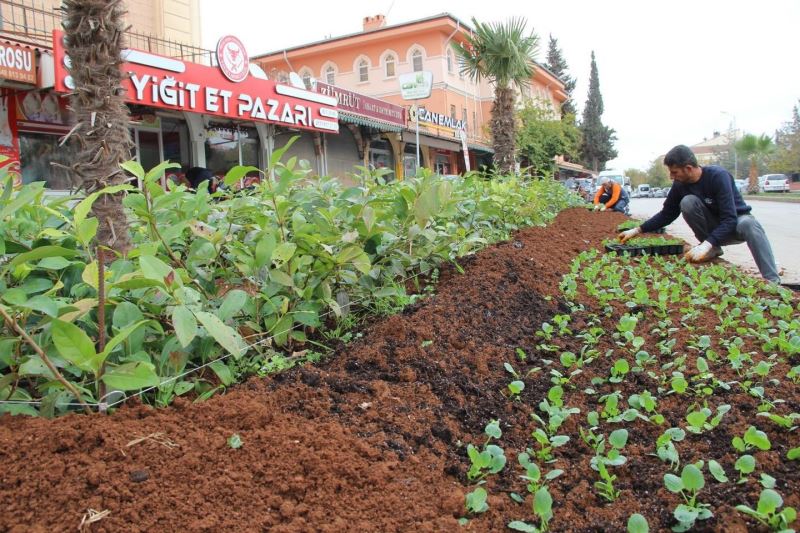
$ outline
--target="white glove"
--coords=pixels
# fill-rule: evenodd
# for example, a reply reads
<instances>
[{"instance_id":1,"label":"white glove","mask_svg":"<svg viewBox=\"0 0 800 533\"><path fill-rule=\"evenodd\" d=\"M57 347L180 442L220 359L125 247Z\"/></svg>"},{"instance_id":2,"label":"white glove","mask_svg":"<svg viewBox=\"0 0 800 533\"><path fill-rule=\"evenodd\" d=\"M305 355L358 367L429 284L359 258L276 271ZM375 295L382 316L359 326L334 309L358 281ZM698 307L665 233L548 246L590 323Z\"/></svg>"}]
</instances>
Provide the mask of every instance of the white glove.
<instances>
[{"instance_id":1,"label":"white glove","mask_svg":"<svg viewBox=\"0 0 800 533\"><path fill-rule=\"evenodd\" d=\"M709 241L705 241L689 250L684 256L685 259L690 262L702 262L707 261L713 258L710 253L713 249L713 245Z\"/></svg>"},{"instance_id":2,"label":"white glove","mask_svg":"<svg viewBox=\"0 0 800 533\"><path fill-rule=\"evenodd\" d=\"M607 207L604 203L600 209L601 212L603 212L607 210Z\"/></svg>"},{"instance_id":3,"label":"white glove","mask_svg":"<svg viewBox=\"0 0 800 533\"><path fill-rule=\"evenodd\" d=\"M594 209L594 211L598 211L600 208L601 207L600 204L596 204L595 203L593 211Z\"/></svg>"},{"instance_id":4,"label":"white glove","mask_svg":"<svg viewBox=\"0 0 800 533\"><path fill-rule=\"evenodd\" d=\"M624 243L630 239L640 234L641 232L641 227L637 227L621 232L618 236L618 240Z\"/></svg>"}]
</instances>

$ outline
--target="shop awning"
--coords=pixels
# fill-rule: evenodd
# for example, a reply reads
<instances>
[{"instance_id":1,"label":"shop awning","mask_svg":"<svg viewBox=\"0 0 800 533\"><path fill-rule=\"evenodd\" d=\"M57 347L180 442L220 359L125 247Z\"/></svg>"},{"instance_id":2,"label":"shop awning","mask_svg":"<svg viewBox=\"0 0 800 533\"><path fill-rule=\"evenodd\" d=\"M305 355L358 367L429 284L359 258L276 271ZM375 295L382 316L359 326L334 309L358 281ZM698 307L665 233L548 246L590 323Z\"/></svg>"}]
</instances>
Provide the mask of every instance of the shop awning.
<instances>
[{"instance_id":1,"label":"shop awning","mask_svg":"<svg viewBox=\"0 0 800 533\"><path fill-rule=\"evenodd\" d=\"M339 120L346 123L351 123L369 127L383 131L392 132L399 132L403 130L402 126L378 119L339 111Z\"/></svg>"},{"instance_id":2,"label":"shop awning","mask_svg":"<svg viewBox=\"0 0 800 533\"><path fill-rule=\"evenodd\" d=\"M488 146L476 143L472 143L468 142L468 148L471 150L479 151L488 153L492 154L494 153L494 149Z\"/></svg>"},{"instance_id":3,"label":"shop awning","mask_svg":"<svg viewBox=\"0 0 800 533\"><path fill-rule=\"evenodd\" d=\"M461 152L461 146L460 142L452 141L424 134L420 131L420 144L423 145L438 149L447 150L455 152ZM414 144L416 141L414 131L406 130L403 133L403 142Z\"/></svg>"}]
</instances>

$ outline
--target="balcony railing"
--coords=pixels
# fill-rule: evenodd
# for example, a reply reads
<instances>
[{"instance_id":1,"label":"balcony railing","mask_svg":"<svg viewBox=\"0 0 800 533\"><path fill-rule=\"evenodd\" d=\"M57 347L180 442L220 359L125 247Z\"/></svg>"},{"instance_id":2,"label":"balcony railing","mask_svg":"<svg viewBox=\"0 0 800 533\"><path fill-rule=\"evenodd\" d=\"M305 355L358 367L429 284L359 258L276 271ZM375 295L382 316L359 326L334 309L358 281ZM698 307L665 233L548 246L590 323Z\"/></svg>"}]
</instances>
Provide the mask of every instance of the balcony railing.
<instances>
[{"instance_id":1,"label":"balcony railing","mask_svg":"<svg viewBox=\"0 0 800 533\"><path fill-rule=\"evenodd\" d=\"M43 4L37 7L13 0L0 0L0 37L8 37L34 45L45 47L52 47L52 30L62 28L63 13L57 9L48 10ZM216 64L215 51L183 43L132 31L127 31L126 36L126 46L161 55L212 66Z\"/></svg>"}]
</instances>

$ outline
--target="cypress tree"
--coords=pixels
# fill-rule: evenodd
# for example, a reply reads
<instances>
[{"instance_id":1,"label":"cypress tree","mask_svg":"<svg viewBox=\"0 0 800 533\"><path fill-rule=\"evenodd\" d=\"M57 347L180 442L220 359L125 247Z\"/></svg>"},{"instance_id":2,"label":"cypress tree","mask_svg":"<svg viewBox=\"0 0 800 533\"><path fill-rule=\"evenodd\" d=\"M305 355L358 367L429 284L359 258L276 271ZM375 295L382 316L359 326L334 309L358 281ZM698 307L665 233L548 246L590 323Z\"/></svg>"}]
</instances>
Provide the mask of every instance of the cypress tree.
<instances>
[{"instance_id":1,"label":"cypress tree","mask_svg":"<svg viewBox=\"0 0 800 533\"><path fill-rule=\"evenodd\" d=\"M557 39L550 35L546 66L548 70L557 75L565 84L565 91L568 96L567 100L561 106L562 120L571 121L574 125L575 117L577 111L573 99L573 92L576 86L576 78L569 76L567 63L563 56L558 44Z\"/></svg>"},{"instance_id":2,"label":"cypress tree","mask_svg":"<svg viewBox=\"0 0 800 533\"><path fill-rule=\"evenodd\" d=\"M616 139L615 131L603 125L601 117L604 111L602 96L600 92L599 76L594 54L592 50L591 59L590 84L587 100L584 108L580 127L583 137L581 150L582 163L596 172L605 168L605 163L617 156L617 152L614 148L613 143Z\"/></svg>"}]
</instances>

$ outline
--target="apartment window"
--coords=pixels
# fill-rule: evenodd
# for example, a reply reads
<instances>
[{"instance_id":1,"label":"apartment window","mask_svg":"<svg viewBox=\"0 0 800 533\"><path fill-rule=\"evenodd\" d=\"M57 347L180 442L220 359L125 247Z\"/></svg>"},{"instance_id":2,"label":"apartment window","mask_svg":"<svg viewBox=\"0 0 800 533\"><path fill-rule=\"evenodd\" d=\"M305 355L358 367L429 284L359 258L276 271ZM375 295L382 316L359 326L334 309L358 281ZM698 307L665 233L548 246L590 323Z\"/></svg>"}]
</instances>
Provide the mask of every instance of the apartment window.
<instances>
[{"instance_id":1,"label":"apartment window","mask_svg":"<svg viewBox=\"0 0 800 533\"><path fill-rule=\"evenodd\" d=\"M395 56L390 54L386 57L385 62L385 69L386 77L395 77L395 63L396 61Z\"/></svg>"},{"instance_id":2,"label":"apartment window","mask_svg":"<svg viewBox=\"0 0 800 533\"><path fill-rule=\"evenodd\" d=\"M453 53L452 49L448 49L447 52L446 56L447 68L448 73L452 74L453 72L453 63L454 65L453 57Z\"/></svg>"},{"instance_id":3,"label":"apartment window","mask_svg":"<svg viewBox=\"0 0 800 533\"><path fill-rule=\"evenodd\" d=\"M302 75L302 79L304 84L307 89L311 89L311 73L308 71L304 71Z\"/></svg>"},{"instance_id":4,"label":"apartment window","mask_svg":"<svg viewBox=\"0 0 800 533\"><path fill-rule=\"evenodd\" d=\"M330 85L335 85L335 70L333 66L329 66L326 70L325 75L326 79L326 83Z\"/></svg>"},{"instance_id":5,"label":"apartment window","mask_svg":"<svg viewBox=\"0 0 800 533\"><path fill-rule=\"evenodd\" d=\"M474 111L473 110L472 117L472 130L474 133L477 123L476 116L476 112Z\"/></svg>"},{"instance_id":6,"label":"apartment window","mask_svg":"<svg viewBox=\"0 0 800 533\"><path fill-rule=\"evenodd\" d=\"M360 82L367 82L369 74L369 67L368 63L364 58L358 63L359 79Z\"/></svg>"},{"instance_id":7,"label":"apartment window","mask_svg":"<svg viewBox=\"0 0 800 533\"><path fill-rule=\"evenodd\" d=\"M462 107L462 120L465 124L466 126L467 118L467 110L465 106L463 109Z\"/></svg>"},{"instance_id":8,"label":"apartment window","mask_svg":"<svg viewBox=\"0 0 800 533\"><path fill-rule=\"evenodd\" d=\"M413 71L418 72L423 70L423 64L422 51L416 50L412 53L412 57Z\"/></svg>"},{"instance_id":9,"label":"apartment window","mask_svg":"<svg viewBox=\"0 0 800 533\"><path fill-rule=\"evenodd\" d=\"M456 106L454 105L450 105L450 116L453 121L457 120L456 119Z\"/></svg>"}]
</instances>

